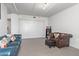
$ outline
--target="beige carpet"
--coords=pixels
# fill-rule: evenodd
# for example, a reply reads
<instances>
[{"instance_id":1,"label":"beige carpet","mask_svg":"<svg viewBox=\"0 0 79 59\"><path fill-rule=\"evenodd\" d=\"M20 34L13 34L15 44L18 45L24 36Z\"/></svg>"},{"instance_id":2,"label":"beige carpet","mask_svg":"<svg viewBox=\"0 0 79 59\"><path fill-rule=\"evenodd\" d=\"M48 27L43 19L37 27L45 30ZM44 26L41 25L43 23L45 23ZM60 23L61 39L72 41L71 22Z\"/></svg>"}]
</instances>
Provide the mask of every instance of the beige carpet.
<instances>
[{"instance_id":1,"label":"beige carpet","mask_svg":"<svg viewBox=\"0 0 79 59\"><path fill-rule=\"evenodd\" d=\"M55 47L50 48L47 46L45 46L45 39L41 38L42 39L37 38L39 39L23 39L22 42L20 50L18 55L21 56L79 56L79 49L74 48L70 47L65 47L60 49L56 47L54 48Z\"/></svg>"}]
</instances>

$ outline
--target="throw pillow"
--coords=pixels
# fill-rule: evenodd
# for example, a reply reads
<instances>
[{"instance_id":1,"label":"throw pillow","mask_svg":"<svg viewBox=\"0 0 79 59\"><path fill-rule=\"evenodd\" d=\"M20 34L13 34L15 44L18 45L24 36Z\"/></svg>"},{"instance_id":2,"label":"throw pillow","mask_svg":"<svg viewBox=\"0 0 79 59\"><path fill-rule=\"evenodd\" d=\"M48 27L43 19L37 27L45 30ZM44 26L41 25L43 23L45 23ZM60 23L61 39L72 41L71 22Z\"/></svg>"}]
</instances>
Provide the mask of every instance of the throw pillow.
<instances>
[{"instance_id":1,"label":"throw pillow","mask_svg":"<svg viewBox=\"0 0 79 59\"><path fill-rule=\"evenodd\" d=\"M16 39L14 35L11 35L11 40L12 42L16 40L14 39Z\"/></svg>"},{"instance_id":2,"label":"throw pillow","mask_svg":"<svg viewBox=\"0 0 79 59\"><path fill-rule=\"evenodd\" d=\"M59 34L60 33L54 33L54 37L57 38L58 38Z\"/></svg>"},{"instance_id":3,"label":"throw pillow","mask_svg":"<svg viewBox=\"0 0 79 59\"><path fill-rule=\"evenodd\" d=\"M4 48L7 47L7 42L8 42L6 37L3 37L1 41L0 42L0 48Z\"/></svg>"}]
</instances>

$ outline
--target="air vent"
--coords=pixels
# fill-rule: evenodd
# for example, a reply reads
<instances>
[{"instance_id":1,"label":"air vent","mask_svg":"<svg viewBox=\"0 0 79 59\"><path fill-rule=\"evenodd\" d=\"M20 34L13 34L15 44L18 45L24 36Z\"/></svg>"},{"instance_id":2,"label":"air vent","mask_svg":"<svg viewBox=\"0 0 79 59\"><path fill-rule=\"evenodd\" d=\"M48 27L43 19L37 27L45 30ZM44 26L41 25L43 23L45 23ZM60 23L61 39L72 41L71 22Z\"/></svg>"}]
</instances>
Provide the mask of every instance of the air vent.
<instances>
[{"instance_id":1,"label":"air vent","mask_svg":"<svg viewBox=\"0 0 79 59\"><path fill-rule=\"evenodd\" d=\"M34 15L33 18L36 18Z\"/></svg>"}]
</instances>

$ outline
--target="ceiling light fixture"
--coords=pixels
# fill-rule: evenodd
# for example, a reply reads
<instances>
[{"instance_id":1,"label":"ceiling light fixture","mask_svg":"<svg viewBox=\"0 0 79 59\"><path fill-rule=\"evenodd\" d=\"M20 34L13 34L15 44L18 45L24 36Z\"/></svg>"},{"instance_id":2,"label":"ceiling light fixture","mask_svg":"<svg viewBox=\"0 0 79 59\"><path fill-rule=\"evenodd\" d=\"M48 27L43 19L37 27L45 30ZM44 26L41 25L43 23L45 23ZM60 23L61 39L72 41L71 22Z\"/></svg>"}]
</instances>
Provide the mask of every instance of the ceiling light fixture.
<instances>
[{"instance_id":1,"label":"ceiling light fixture","mask_svg":"<svg viewBox=\"0 0 79 59\"><path fill-rule=\"evenodd\" d=\"M44 3L40 4L40 6L44 11L49 5L49 3Z\"/></svg>"},{"instance_id":2,"label":"ceiling light fixture","mask_svg":"<svg viewBox=\"0 0 79 59\"><path fill-rule=\"evenodd\" d=\"M57 4L55 3L38 3L36 4L36 8L37 8L41 10L47 10L44 12L46 12L52 8Z\"/></svg>"}]
</instances>

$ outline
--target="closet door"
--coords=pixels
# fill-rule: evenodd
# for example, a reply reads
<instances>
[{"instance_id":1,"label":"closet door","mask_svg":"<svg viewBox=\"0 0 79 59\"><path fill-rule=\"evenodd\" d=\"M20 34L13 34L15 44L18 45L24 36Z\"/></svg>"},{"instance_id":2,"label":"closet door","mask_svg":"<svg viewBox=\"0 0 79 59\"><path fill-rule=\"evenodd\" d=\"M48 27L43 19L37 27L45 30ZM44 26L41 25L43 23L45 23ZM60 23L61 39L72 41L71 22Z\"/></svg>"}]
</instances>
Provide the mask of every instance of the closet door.
<instances>
[{"instance_id":1,"label":"closet door","mask_svg":"<svg viewBox=\"0 0 79 59\"><path fill-rule=\"evenodd\" d=\"M45 37L45 27L44 22L39 20L40 21L34 20L20 20L20 33L22 34L23 38L34 38Z\"/></svg>"}]
</instances>

